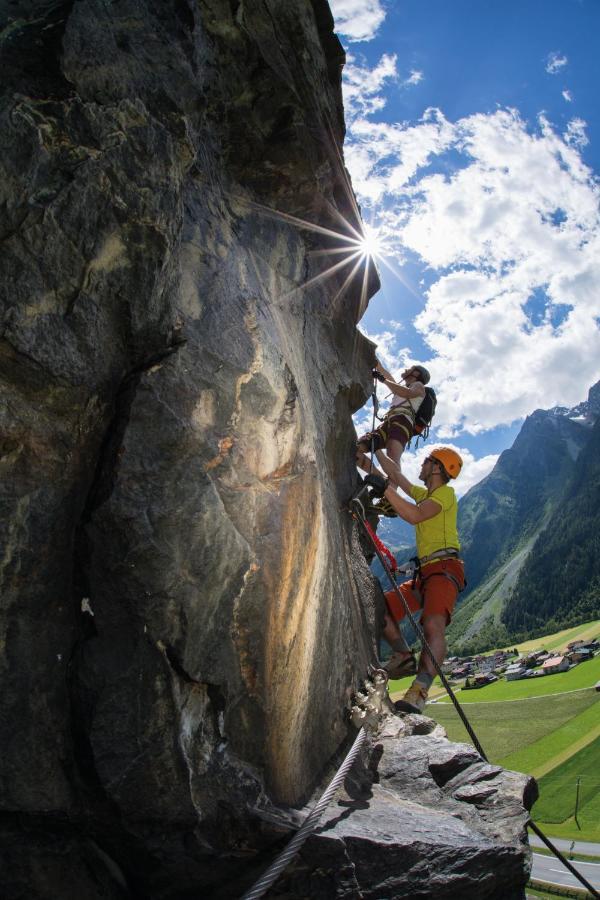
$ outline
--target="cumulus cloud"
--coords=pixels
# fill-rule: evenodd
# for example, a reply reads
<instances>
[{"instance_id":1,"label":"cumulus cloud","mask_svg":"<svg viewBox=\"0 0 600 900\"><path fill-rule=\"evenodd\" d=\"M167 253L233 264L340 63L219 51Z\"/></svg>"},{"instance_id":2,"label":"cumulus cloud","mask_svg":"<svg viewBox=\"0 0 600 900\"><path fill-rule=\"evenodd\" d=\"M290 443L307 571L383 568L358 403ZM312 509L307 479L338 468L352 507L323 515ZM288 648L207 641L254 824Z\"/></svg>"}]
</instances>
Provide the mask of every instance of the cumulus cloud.
<instances>
[{"instance_id":1,"label":"cumulus cloud","mask_svg":"<svg viewBox=\"0 0 600 900\"><path fill-rule=\"evenodd\" d=\"M396 55L384 54L375 67L361 66L354 56L348 55L344 71L343 90L344 107L347 121L351 122L359 117L366 117L382 109L385 105L385 99L381 92L386 83L397 78L396 64L397 60Z\"/></svg>"},{"instance_id":2,"label":"cumulus cloud","mask_svg":"<svg viewBox=\"0 0 600 900\"><path fill-rule=\"evenodd\" d=\"M381 200L386 193L397 193L407 186L418 170L426 166L433 157L448 149L455 137L455 130L439 110L427 109L420 122L414 125L399 123L392 124L373 122L365 117L358 117L351 123L345 153L355 188L361 197L373 203ZM395 222L392 216L389 222L389 231L395 230Z\"/></svg>"},{"instance_id":3,"label":"cumulus cloud","mask_svg":"<svg viewBox=\"0 0 600 900\"><path fill-rule=\"evenodd\" d=\"M417 257L428 274L428 287L414 325L430 351L430 358L421 360L431 370L439 400L435 423L442 438L458 438L462 430L474 434L521 419L535 408L575 404L600 374L600 229L598 181L579 155L587 140L585 121L574 117L561 134L543 115L533 126L522 119L517 110L499 109L491 114L475 114L451 123L439 109L428 109L417 123L376 122L373 104L351 120L345 154L361 204L371 214L390 253L400 260ZM381 333L383 362L393 369L413 361L410 349L399 345L398 332L388 326Z\"/></svg>"},{"instance_id":4,"label":"cumulus cloud","mask_svg":"<svg viewBox=\"0 0 600 900\"><path fill-rule=\"evenodd\" d=\"M350 42L367 41L374 38L386 15L385 9L381 0L330 0L331 11L334 17L336 30Z\"/></svg>"},{"instance_id":5,"label":"cumulus cloud","mask_svg":"<svg viewBox=\"0 0 600 900\"><path fill-rule=\"evenodd\" d=\"M567 57L563 54L555 51L548 55L545 68L546 72L553 75L558 73L561 69L567 65L568 61Z\"/></svg>"}]
</instances>

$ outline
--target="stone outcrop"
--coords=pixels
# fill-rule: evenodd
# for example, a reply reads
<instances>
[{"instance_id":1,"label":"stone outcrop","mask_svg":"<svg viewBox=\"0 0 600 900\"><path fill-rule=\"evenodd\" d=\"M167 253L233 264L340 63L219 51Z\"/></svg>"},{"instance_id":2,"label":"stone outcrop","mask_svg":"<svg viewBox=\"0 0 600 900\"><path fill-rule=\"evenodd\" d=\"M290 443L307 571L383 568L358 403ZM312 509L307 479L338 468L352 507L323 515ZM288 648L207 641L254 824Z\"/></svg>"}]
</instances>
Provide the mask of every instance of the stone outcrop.
<instances>
[{"instance_id":1,"label":"stone outcrop","mask_svg":"<svg viewBox=\"0 0 600 900\"><path fill-rule=\"evenodd\" d=\"M359 220L342 159L341 50L325 0L78 0L13 0L0 6L0 45L3 77L0 113L1 467L1 546L0 849L4 897L179 899L227 891L270 854L281 830L279 810L303 806L350 738L345 709L375 655L376 591L343 506L355 483L351 413L366 399L373 348L354 327L378 280L363 264L348 281L352 264L320 277L341 256L328 254ZM326 230L298 226L299 218Z\"/></svg>"},{"instance_id":2,"label":"stone outcrop","mask_svg":"<svg viewBox=\"0 0 600 900\"><path fill-rule=\"evenodd\" d=\"M412 897L471 898L475 900L508 900L523 897L529 870L523 847L526 837L524 805L529 808L538 795L534 780L526 776L485 763L471 745L448 742L444 729L425 716L411 715L401 719L388 715L360 765L354 766L340 795L327 812L315 834L309 838L300 856L269 896L376 900L380 898Z\"/></svg>"}]
</instances>

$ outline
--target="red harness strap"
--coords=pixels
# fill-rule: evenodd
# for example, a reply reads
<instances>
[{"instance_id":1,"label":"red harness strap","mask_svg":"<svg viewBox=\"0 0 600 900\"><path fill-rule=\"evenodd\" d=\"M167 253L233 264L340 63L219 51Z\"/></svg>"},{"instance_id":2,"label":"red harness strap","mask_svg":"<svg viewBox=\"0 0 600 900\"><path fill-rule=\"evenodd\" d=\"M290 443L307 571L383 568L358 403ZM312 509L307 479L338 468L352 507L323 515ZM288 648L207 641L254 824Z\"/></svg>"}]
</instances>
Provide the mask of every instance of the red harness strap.
<instances>
[{"instance_id":1,"label":"red harness strap","mask_svg":"<svg viewBox=\"0 0 600 900\"><path fill-rule=\"evenodd\" d=\"M380 553L386 557L391 571L394 573L397 571L398 566L395 558L391 551L388 549L378 537L370 525L366 520L363 520L363 524L375 546L376 546Z\"/></svg>"}]
</instances>

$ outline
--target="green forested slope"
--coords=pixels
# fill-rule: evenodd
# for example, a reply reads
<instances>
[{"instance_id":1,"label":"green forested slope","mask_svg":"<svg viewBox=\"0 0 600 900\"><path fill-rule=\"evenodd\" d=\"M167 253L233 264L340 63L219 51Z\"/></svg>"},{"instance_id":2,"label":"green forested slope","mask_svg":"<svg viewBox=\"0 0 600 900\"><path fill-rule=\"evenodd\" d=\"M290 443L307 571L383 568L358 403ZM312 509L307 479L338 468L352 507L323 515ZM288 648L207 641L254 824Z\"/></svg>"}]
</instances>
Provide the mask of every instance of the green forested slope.
<instances>
[{"instance_id":1,"label":"green forested slope","mask_svg":"<svg viewBox=\"0 0 600 900\"><path fill-rule=\"evenodd\" d=\"M600 466L600 440L592 422L600 417L600 382L589 389L588 400L573 409L536 410L524 423L511 449L502 453L491 474L467 493L459 504L459 525L469 585L456 611L447 634L452 652L473 653L599 616L600 571L598 547L598 470Z\"/></svg>"},{"instance_id":2,"label":"green forested slope","mask_svg":"<svg viewBox=\"0 0 600 900\"><path fill-rule=\"evenodd\" d=\"M588 619L597 618L600 614L600 420L598 420L575 465L573 474L563 487L563 493L555 509L550 523L542 532L521 570L514 590L502 612L502 619L510 634L516 634L562 627Z\"/></svg>"},{"instance_id":3,"label":"green forested slope","mask_svg":"<svg viewBox=\"0 0 600 900\"><path fill-rule=\"evenodd\" d=\"M551 411L538 410L527 418L512 447L503 452L490 475L468 492L459 504L459 528L468 575L470 593L517 549L521 543L533 534L547 508L555 503L574 467L574 458L587 440L588 432L582 425L565 416L556 415Z\"/></svg>"}]
</instances>

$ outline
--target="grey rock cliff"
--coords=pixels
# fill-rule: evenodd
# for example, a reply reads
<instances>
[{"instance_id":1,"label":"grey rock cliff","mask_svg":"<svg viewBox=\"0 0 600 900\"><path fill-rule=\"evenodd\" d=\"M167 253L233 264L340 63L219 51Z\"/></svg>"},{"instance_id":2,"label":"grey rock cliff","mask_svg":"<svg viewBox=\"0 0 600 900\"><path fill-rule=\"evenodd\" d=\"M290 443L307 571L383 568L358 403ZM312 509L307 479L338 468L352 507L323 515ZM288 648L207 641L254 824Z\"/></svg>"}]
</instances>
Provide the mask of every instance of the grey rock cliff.
<instances>
[{"instance_id":1,"label":"grey rock cliff","mask_svg":"<svg viewBox=\"0 0 600 900\"><path fill-rule=\"evenodd\" d=\"M377 279L371 270L347 284L348 267L320 280L331 259L321 253L340 244L326 232L301 229L290 216L340 231L357 225L357 212L341 156L343 136L340 78L343 56L325 0L198 0L79 0L14 0L0 3L0 46L3 76L0 111L1 179L1 548L0 849L5 897L95 898L233 896L257 851L269 856L279 833L277 809L303 806L350 737L344 708L374 657L376 588L359 551L351 520L342 508L354 485L352 413L366 398L373 348L354 328Z\"/></svg>"},{"instance_id":2,"label":"grey rock cliff","mask_svg":"<svg viewBox=\"0 0 600 900\"><path fill-rule=\"evenodd\" d=\"M403 718L387 716L367 753L346 779L345 790L325 816L317 833L309 839L298 861L286 872L272 897L355 898L469 898L476 900L511 900L524 896L523 889L529 873L522 846L526 838L524 805L529 807L538 795L532 778L485 763L471 745L448 742L443 728L422 715Z\"/></svg>"}]
</instances>

